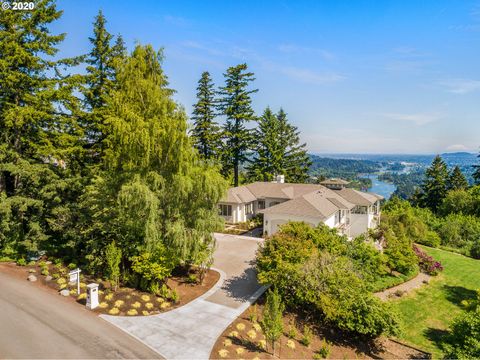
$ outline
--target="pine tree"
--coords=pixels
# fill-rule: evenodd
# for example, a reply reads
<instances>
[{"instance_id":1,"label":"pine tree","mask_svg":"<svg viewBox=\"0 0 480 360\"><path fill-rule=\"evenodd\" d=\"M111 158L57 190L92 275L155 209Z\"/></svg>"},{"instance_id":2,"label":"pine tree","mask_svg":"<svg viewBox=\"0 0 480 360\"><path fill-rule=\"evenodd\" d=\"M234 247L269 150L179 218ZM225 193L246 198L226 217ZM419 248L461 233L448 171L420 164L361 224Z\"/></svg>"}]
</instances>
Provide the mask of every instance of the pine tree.
<instances>
[{"instance_id":1,"label":"pine tree","mask_svg":"<svg viewBox=\"0 0 480 360\"><path fill-rule=\"evenodd\" d=\"M272 181L276 175L285 175L287 182L304 182L308 176L307 172L311 162L305 149L305 144L299 144L299 133L296 127L288 123L286 113L281 109L277 115L273 114L269 107L264 112L258 123L258 127L255 131L255 137L259 144L255 147L256 153L248 169L249 173L249 177L253 180Z\"/></svg>"},{"instance_id":2,"label":"pine tree","mask_svg":"<svg viewBox=\"0 0 480 360\"><path fill-rule=\"evenodd\" d=\"M448 176L448 172L446 164L438 154L432 162L431 166L426 170L425 179L421 187L422 192L421 199L421 204L435 212L445 197L447 192Z\"/></svg>"},{"instance_id":3,"label":"pine tree","mask_svg":"<svg viewBox=\"0 0 480 360\"><path fill-rule=\"evenodd\" d=\"M60 67L65 68L80 63L77 58L52 60L58 50L57 46L63 41L65 34L56 35L49 33L50 24L61 17L53 1L42 1L37 3L33 11L18 11L8 10L0 12L0 222L0 255L15 256L26 251L33 251L46 247L46 241L54 230L63 227L57 216L62 210L76 167L76 158L81 157L81 148L79 140L83 135L78 125L79 101L73 94L74 90L79 87L79 78L75 75L64 77L60 72Z\"/></svg>"},{"instance_id":4,"label":"pine tree","mask_svg":"<svg viewBox=\"0 0 480 360\"><path fill-rule=\"evenodd\" d=\"M198 84L197 91L197 102L194 106L193 114L192 118L193 122L193 128L191 132L195 148L197 148L200 154L206 159L210 159L215 158L219 155L221 147L220 128L215 121L215 94L214 85L210 76L209 72L203 72Z\"/></svg>"},{"instance_id":5,"label":"pine tree","mask_svg":"<svg viewBox=\"0 0 480 360\"><path fill-rule=\"evenodd\" d=\"M299 135L300 133L296 127L288 123L286 114L281 108L277 116L277 117L281 125L280 128L280 139L283 149L285 149L284 160L284 164L286 179L289 182L305 182L308 177L308 172L311 162L306 150L306 144L300 144L300 140Z\"/></svg>"},{"instance_id":6,"label":"pine tree","mask_svg":"<svg viewBox=\"0 0 480 360\"><path fill-rule=\"evenodd\" d=\"M480 183L480 165L473 165L474 171L472 175L472 176L474 180L476 185L479 185ZM480 154L476 157L480 158Z\"/></svg>"},{"instance_id":7,"label":"pine tree","mask_svg":"<svg viewBox=\"0 0 480 360\"><path fill-rule=\"evenodd\" d=\"M101 144L104 137L103 130L105 118L105 108L107 99L115 85L116 70L117 62L126 57L126 49L123 39L120 34L115 40L115 44L112 47L112 42L114 38L106 29L107 20L100 10L93 24L93 37L89 38L92 48L86 59L87 64L86 87L84 93L88 113L85 115L88 140L87 148L93 147L92 156L95 158L94 163L98 163L102 151Z\"/></svg>"},{"instance_id":8,"label":"pine tree","mask_svg":"<svg viewBox=\"0 0 480 360\"><path fill-rule=\"evenodd\" d=\"M223 164L224 172L230 172L233 168L233 182L234 186L239 186L239 171L240 165L248 160L248 155L252 145L252 131L246 127L247 122L257 120L252 107L251 94L256 93L258 89L250 90L247 89L249 83L255 80L253 72L247 72L247 64L242 64L232 67L230 67L224 75L225 79L225 86L220 88L220 92L221 97L219 105L219 110L226 118L226 122L224 127L225 145L223 153Z\"/></svg>"},{"instance_id":9,"label":"pine tree","mask_svg":"<svg viewBox=\"0 0 480 360\"><path fill-rule=\"evenodd\" d=\"M447 186L448 190L455 190L464 189L468 188L468 184L469 185L467 180L463 174L459 166L455 166L453 170L451 172L448 179L448 183Z\"/></svg>"}]
</instances>

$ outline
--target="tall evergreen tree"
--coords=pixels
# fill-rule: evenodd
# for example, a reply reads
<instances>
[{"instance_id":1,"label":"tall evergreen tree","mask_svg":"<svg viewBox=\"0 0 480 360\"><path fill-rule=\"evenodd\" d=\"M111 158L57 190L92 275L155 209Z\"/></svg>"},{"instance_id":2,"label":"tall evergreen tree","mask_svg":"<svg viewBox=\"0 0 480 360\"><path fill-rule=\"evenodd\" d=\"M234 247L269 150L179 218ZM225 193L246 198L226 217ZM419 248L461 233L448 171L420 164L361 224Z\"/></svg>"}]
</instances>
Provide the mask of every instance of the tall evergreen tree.
<instances>
[{"instance_id":1,"label":"tall evergreen tree","mask_svg":"<svg viewBox=\"0 0 480 360\"><path fill-rule=\"evenodd\" d=\"M77 124L79 101L73 94L75 88L79 86L78 75L62 77L59 69L78 64L78 59L51 60L57 52L57 46L63 41L65 34L56 35L49 33L50 24L61 17L53 1L44 0L36 3L35 9L31 11L19 11L7 10L0 12L0 209L0 255L15 256L28 250L33 251L45 246L45 242L51 234L52 227L61 227L56 216L64 205L64 195L68 192L69 178L75 168L75 162L80 150L78 139L83 136Z\"/></svg>"},{"instance_id":2,"label":"tall evergreen tree","mask_svg":"<svg viewBox=\"0 0 480 360\"><path fill-rule=\"evenodd\" d=\"M288 122L287 115L281 108L277 115L277 117L280 123L280 139L282 148L285 149L284 159L286 180L290 182L304 182L308 177L308 170L311 165L311 161L307 153L305 143L301 144L299 136L300 133L297 128Z\"/></svg>"},{"instance_id":3,"label":"tall evergreen tree","mask_svg":"<svg viewBox=\"0 0 480 360\"><path fill-rule=\"evenodd\" d=\"M255 131L255 137L258 142L255 148L256 153L248 169L249 177L254 180L269 181L273 181L276 175L285 175L287 182L304 182L308 176L307 172L310 165L310 160L305 149L306 144L299 144L299 133L296 127L288 123L286 113L281 109L276 116L268 107L264 112L258 123L258 127Z\"/></svg>"},{"instance_id":4,"label":"tall evergreen tree","mask_svg":"<svg viewBox=\"0 0 480 360\"><path fill-rule=\"evenodd\" d=\"M475 184L479 185L480 183L480 165L476 165L478 164L474 165L473 164L474 171L472 175L475 182ZM476 157L480 158L480 154Z\"/></svg>"},{"instance_id":5,"label":"tall evergreen tree","mask_svg":"<svg viewBox=\"0 0 480 360\"><path fill-rule=\"evenodd\" d=\"M247 72L247 64L244 63L233 67L230 67L224 75L225 79L225 86L220 88L220 92L221 98L219 104L219 110L226 118L226 122L224 127L225 145L223 153L223 168L224 172L230 172L233 168L233 182L234 186L239 186L239 171L240 165L248 160L248 155L252 145L252 131L246 127L247 122L257 120L252 107L251 95L259 90L258 89L248 90L249 83L255 80L253 72Z\"/></svg>"},{"instance_id":6,"label":"tall evergreen tree","mask_svg":"<svg viewBox=\"0 0 480 360\"><path fill-rule=\"evenodd\" d=\"M425 179L421 187L422 192L421 199L421 204L435 212L445 197L447 192L448 178L449 177L446 163L443 160L438 154L432 162L431 166L425 171Z\"/></svg>"},{"instance_id":7,"label":"tall evergreen tree","mask_svg":"<svg viewBox=\"0 0 480 360\"><path fill-rule=\"evenodd\" d=\"M193 114L192 118L193 122L193 128L191 132L193 139L194 145L205 159L211 159L219 155L221 147L221 137L220 128L215 121L215 94L214 85L210 76L209 72L205 71L202 74L197 86L197 102L194 106Z\"/></svg>"},{"instance_id":8,"label":"tall evergreen tree","mask_svg":"<svg viewBox=\"0 0 480 360\"><path fill-rule=\"evenodd\" d=\"M93 36L89 38L92 48L86 59L87 64L86 87L84 92L87 109L86 119L87 137L88 147L93 147L93 151L91 155L95 158L94 163L98 163L102 151L101 146L104 136L103 129L105 118L105 109L107 98L115 86L116 62L126 57L126 50L123 38L119 35L115 40L114 46L112 44L114 38L106 29L107 21L101 10L99 11L93 24Z\"/></svg>"},{"instance_id":9,"label":"tall evergreen tree","mask_svg":"<svg viewBox=\"0 0 480 360\"><path fill-rule=\"evenodd\" d=\"M455 166L453 170L451 172L448 179L448 182L447 186L448 190L454 190L465 189L469 186L468 182L466 178L463 174L459 166Z\"/></svg>"}]
</instances>

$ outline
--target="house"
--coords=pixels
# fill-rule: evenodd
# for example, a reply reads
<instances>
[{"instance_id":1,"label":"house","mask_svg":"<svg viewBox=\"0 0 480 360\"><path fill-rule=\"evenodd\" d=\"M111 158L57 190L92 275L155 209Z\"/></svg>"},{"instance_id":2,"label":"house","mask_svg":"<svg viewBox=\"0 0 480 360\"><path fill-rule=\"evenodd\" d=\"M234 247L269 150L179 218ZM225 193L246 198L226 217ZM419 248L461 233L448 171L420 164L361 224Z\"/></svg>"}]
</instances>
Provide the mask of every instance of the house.
<instances>
[{"instance_id":1,"label":"house","mask_svg":"<svg viewBox=\"0 0 480 360\"><path fill-rule=\"evenodd\" d=\"M229 189L226 196L219 204L219 214L229 223L245 222L258 214L263 214L263 231L265 235L271 235L278 231L279 226L290 221L303 221L315 226L321 222L332 228L337 228L339 232L353 238L364 233L378 225L380 216L380 201L384 198L380 195L360 191L345 187L349 183L341 179L332 179L326 180L320 184L292 184L283 182L283 177L279 176L275 182L257 182Z\"/></svg>"}]
</instances>

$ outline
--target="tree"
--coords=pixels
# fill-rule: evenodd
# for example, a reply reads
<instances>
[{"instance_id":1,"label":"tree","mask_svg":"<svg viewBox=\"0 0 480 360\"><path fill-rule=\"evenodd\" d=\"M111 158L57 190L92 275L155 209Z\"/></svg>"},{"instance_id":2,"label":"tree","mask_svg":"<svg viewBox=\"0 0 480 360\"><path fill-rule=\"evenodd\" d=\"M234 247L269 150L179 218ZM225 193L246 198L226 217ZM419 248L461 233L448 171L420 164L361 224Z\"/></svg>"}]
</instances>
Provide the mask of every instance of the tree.
<instances>
[{"instance_id":1,"label":"tree","mask_svg":"<svg viewBox=\"0 0 480 360\"><path fill-rule=\"evenodd\" d=\"M467 311L455 319L451 328L451 332L447 340L446 348L447 358L456 359L471 359L480 358L480 294L471 309Z\"/></svg>"},{"instance_id":2,"label":"tree","mask_svg":"<svg viewBox=\"0 0 480 360\"><path fill-rule=\"evenodd\" d=\"M114 286L115 292L119 283L120 269L120 264L122 257L122 253L121 249L117 247L113 240L110 244L108 244L105 250L105 256L107 268L107 275L109 279L113 282Z\"/></svg>"},{"instance_id":3,"label":"tree","mask_svg":"<svg viewBox=\"0 0 480 360\"><path fill-rule=\"evenodd\" d=\"M226 185L217 168L200 160L190 141L187 131L187 121L185 112L172 98L173 90L168 88L168 81L161 65L163 56L161 51L156 51L150 46L137 45L131 55L120 64L117 70L117 85L107 100L106 109L103 169L87 188L82 200L82 210L86 219L82 231L85 235L84 252L93 263L104 243L114 240L123 250L123 257L127 260L145 253L151 253L152 257L159 253L175 266L181 264L188 265L206 258L198 255L206 249L213 251L214 238L211 233L223 224L217 213L217 203L224 193Z\"/></svg>"},{"instance_id":4,"label":"tree","mask_svg":"<svg viewBox=\"0 0 480 360\"><path fill-rule=\"evenodd\" d=\"M287 119L287 115L281 108L277 115L278 120L280 123L280 136L281 148L285 149L284 157L284 163L286 180L290 182L305 182L308 177L308 172L311 162L306 150L306 144L301 144L299 137L300 133L297 128L289 123Z\"/></svg>"},{"instance_id":5,"label":"tree","mask_svg":"<svg viewBox=\"0 0 480 360\"><path fill-rule=\"evenodd\" d=\"M275 116L268 106L258 121L258 127L255 131L255 137L257 140L256 153L248 169L250 178L254 180L269 181L274 180L276 175L284 174L288 182L304 182L308 177L307 173L311 163L310 159L305 149L306 144L299 144L299 133L296 127L288 123L286 113L281 109Z\"/></svg>"},{"instance_id":6,"label":"tree","mask_svg":"<svg viewBox=\"0 0 480 360\"><path fill-rule=\"evenodd\" d=\"M261 326L266 338L266 340L270 342L272 347L272 354L275 355L275 343L280 337L283 333L283 312L285 307L277 290L275 288L272 292L270 289L267 293L265 306L263 312L263 317L260 323Z\"/></svg>"},{"instance_id":7,"label":"tree","mask_svg":"<svg viewBox=\"0 0 480 360\"><path fill-rule=\"evenodd\" d=\"M257 92L257 89L251 90L247 90L249 83L255 80L253 72L247 72L247 65L246 63L228 68L226 73L224 73L225 81L225 86L220 88L219 94L221 95L218 108L221 114L227 118L224 127L225 145L223 153L223 171L228 174L233 168L233 186L239 186L239 168L241 164L248 160L248 155L252 145L252 131L246 127L247 123L256 119L251 103L251 94Z\"/></svg>"},{"instance_id":8,"label":"tree","mask_svg":"<svg viewBox=\"0 0 480 360\"><path fill-rule=\"evenodd\" d=\"M475 182L475 184L480 185L480 165L477 164L472 166L474 168L474 172L473 172L472 176ZM480 159L480 154L478 156Z\"/></svg>"},{"instance_id":9,"label":"tree","mask_svg":"<svg viewBox=\"0 0 480 360\"><path fill-rule=\"evenodd\" d=\"M56 229L60 235L64 229L60 214L68 207L66 200L71 195L70 188L77 170L76 163L82 153L81 146L82 130L78 123L79 101L73 94L80 84L77 75L64 76L59 69L79 64L79 59L75 58L54 60L59 46L66 34L55 35L50 32L50 25L61 16L61 11L57 11L54 1L38 1L33 11L18 11L8 10L0 12L0 200L0 253L13 255L27 251L35 251L48 245L46 241Z\"/></svg>"},{"instance_id":10,"label":"tree","mask_svg":"<svg viewBox=\"0 0 480 360\"><path fill-rule=\"evenodd\" d=\"M449 190L454 190L465 189L469 186L468 182L466 178L463 174L459 166L455 166L454 168L449 175L448 179L447 188Z\"/></svg>"},{"instance_id":11,"label":"tree","mask_svg":"<svg viewBox=\"0 0 480 360\"><path fill-rule=\"evenodd\" d=\"M193 128L191 132L194 145L205 159L211 159L215 158L220 154L221 144L221 137L220 128L215 121L215 92L213 83L209 73L209 72L204 71L198 83L197 92L197 102L194 106L193 114L192 118L193 122Z\"/></svg>"},{"instance_id":12,"label":"tree","mask_svg":"<svg viewBox=\"0 0 480 360\"><path fill-rule=\"evenodd\" d=\"M421 204L426 207L430 208L432 211L436 212L438 208L447 194L448 174L447 165L438 154L434 159L430 167L425 171L425 179L421 187L422 192L421 199Z\"/></svg>"},{"instance_id":13,"label":"tree","mask_svg":"<svg viewBox=\"0 0 480 360\"><path fill-rule=\"evenodd\" d=\"M108 97L115 86L115 82L117 61L125 58L126 54L125 44L120 34L116 39L112 47L113 36L107 31L106 26L107 20L100 9L93 24L93 37L89 38L92 48L86 59L87 66L86 85L84 92L88 113L86 114L88 143L87 147L93 147L92 156L97 158L96 164L101 158L101 148L104 137L104 133L105 109Z\"/></svg>"}]
</instances>

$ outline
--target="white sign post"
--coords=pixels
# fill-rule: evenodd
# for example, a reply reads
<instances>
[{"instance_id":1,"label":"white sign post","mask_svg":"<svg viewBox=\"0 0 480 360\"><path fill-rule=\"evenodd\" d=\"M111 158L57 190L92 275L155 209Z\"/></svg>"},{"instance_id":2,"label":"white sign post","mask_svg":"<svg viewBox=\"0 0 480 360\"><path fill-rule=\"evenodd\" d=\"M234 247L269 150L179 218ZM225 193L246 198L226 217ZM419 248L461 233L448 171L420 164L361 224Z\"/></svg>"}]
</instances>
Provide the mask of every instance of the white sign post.
<instances>
[{"instance_id":1,"label":"white sign post","mask_svg":"<svg viewBox=\"0 0 480 360\"><path fill-rule=\"evenodd\" d=\"M77 295L81 294L80 293L80 273L81 271L78 267L77 269L71 271L69 274L70 280L69 278L69 283L72 284L76 282L77 286Z\"/></svg>"},{"instance_id":2,"label":"white sign post","mask_svg":"<svg viewBox=\"0 0 480 360\"><path fill-rule=\"evenodd\" d=\"M95 309L99 304L98 301L98 289L99 285L95 283L92 283L87 285L87 292L86 307L91 310Z\"/></svg>"}]
</instances>

